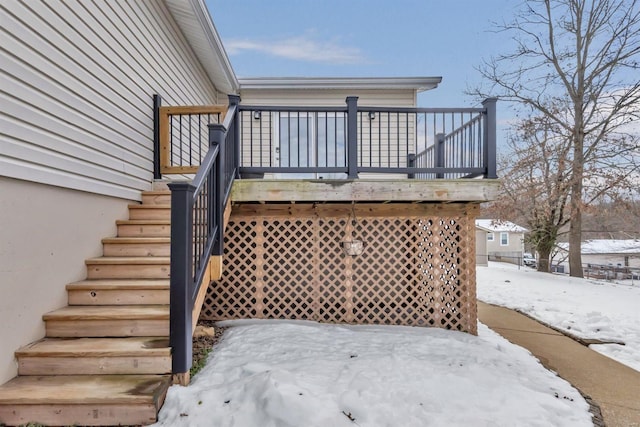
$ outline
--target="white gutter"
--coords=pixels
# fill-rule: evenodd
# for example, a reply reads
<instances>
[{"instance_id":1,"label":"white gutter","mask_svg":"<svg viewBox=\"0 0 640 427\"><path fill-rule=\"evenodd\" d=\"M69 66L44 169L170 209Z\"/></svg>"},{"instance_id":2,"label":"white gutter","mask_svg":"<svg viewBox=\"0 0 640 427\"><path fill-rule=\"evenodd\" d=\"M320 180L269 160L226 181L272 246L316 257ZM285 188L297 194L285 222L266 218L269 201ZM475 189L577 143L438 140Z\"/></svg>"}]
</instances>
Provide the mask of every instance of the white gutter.
<instances>
[{"instance_id":1,"label":"white gutter","mask_svg":"<svg viewBox=\"0 0 640 427\"><path fill-rule=\"evenodd\" d=\"M379 89L410 89L419 92L435 89L442 80L442 77L350 77L343 78L335 77L325 77L321 78L313 77L257 77L253 78L239 78L240 90L263 89Z\"/></svg>"}]
</instances>

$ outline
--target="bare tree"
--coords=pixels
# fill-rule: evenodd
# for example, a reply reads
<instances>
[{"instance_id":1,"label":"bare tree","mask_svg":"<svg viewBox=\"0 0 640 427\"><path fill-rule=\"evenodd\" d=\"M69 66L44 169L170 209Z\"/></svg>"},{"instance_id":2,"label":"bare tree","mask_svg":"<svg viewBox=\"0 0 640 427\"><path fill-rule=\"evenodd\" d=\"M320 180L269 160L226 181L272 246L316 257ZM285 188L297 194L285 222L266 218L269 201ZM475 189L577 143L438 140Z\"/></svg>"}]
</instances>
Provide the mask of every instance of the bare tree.
<instances>
[{"instance_id":1,"label":"bare tree","mask_svg":"<svg viewBox=\"0 0 640 427\"><path fill-rule=\"evenodd\" d=\"M517 46L515 51L486 60L479 70L490 86L473 89L470 93L482 97L498 95L502 99L516 102L528 113L541 114L562 131L571 147L568 156L570 173L563 177L570 187L570 230L569 234L571 275L582 277L580 246L582 215L587 187L596 184L599 178L587 175L584 170L587 159L616 168L626 155L633 163L638 161L638 137L630 132L629 125L640 117L640 9L638 0L525 0L523 11L510 23L497 25L499 30L513 35ZM560 104L566 104L566 109L549 108ZM602 156L601 160L593 160L596 155Z\"/></svg>"},{"instance_id":2,"label":"bare tree","mask_svg":"<svg viewBox=\"0 0 640 427\"><path fill-rule=\"evenodd\" d=\"M532 118L519 122L508 142L509 154L503 157L500 162L502 185L500 196L489 209L494 217L511 220L525 225L530 229L526 240L534 246L538 256L538 271L549 272L551 254L562 229L569 221L570 167L567 156L571 149L568 139L563 136L557 124L543 116Z\"/></svg>"},{"instance_id":3,"label":"bare tree","mask_svg":"<svg viewBox=\"0 0 640 427\"><path fill-rule=\"evenodd\" d=\"M563 128L545 114L519 121L514 127L512 134L508 141L508 153L500 161L502 184L500 196L488 210L491 215L496 218L509 220L526 225L530 231L527 238L528 243L532 244L539 256L538 271L549 272L554 248L557 242L571 221L570 211L571 207L570 203L573 178L571 139L563 132ZM614 201L625 198L627 192L633 191L633 167L619 161L615 168L602 161L607 157L602 153L594 151L585 157L584 172L589 178L584 188L584 205L588 206L595 202L600 202L604 199ZM565 105L548 106L549 111L554 111L558 114L566 109Z\"/></svg>"}]
</instances>

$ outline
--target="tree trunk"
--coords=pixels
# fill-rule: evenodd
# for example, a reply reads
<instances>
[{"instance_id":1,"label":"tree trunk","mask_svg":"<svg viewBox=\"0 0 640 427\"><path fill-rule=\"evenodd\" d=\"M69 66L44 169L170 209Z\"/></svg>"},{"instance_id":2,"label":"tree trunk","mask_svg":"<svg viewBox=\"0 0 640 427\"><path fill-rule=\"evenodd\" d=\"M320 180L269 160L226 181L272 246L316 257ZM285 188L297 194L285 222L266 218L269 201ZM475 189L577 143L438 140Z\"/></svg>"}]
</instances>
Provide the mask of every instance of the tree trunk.
<instances>
[{"instance_id":1,"label":"tree trunk","mask_svg":"<svg viewBox=\"0 0 640 427\"><path fill-rule=\"evenodd\" d=\"M584 164L584 156L583 152L584 140L584 133L582 130L582 114L579 109L576 109L576 121L579 125L576 129L574 136L574 155L572 167L573 172L572 177L570 207L569 254L569 262L570 276L582 278L583 276L581 253L582 227L583 186Z\"/></svg>"},{"instance_id":2,"label":"tree trunk","mask_svg":"<svg viewBox=\"0 0 640 427\"><path fill-rule=\"evenodd\" d=\"M553 233L546 232L541 239L537 242L536 246L536 250L539 256L537 270L541 272L550 272L551 257L551 253L553 248L555 244L556 238L555 232Z\"/></svg>"},{"instance_id":3,"label":"tree trunk","mask_svg":"<svg viewBox=\"0 0 640 427\"><path fill-rule=\"evenodd\" d=\"M537 268L537 271L542 272L550 272L550 257L551 251L548 247L543 247L536 250L539 256Z\"/></svg>"},{"instance_id":4,"label":"tree trunk","mask_svg":"<svg viewBox=\"0 0 640 427\"><path fill-rule=\"evenodd\" d=\"M582 211L580 207L577 207L573 213L570 221L569 244L569 260L570 276L582 278L583 274L581 255L581 240L582 232L581 234L582 222Z\"/></svg>"}]
</instances>

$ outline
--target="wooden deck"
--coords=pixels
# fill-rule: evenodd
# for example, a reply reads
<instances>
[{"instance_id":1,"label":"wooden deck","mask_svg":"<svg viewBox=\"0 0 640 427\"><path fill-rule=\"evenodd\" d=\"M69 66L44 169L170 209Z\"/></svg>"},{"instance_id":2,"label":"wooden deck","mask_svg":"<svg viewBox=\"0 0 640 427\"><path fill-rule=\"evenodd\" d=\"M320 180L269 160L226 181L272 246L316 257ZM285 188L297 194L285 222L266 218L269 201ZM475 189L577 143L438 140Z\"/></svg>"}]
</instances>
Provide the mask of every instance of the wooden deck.
<instances>
[{"instance_id":1,"label":"wooden deck","mask_svg":"<svg viewBox=\"0 0 640 427\"><path fill-rule=\"evenodd\" d=\"M356 180L330 180L248 179L235 180L232 190L231 198L234 203L251 202L314 202L337 201L377 202L486 202L495 199L500 185L500 180L478 179L434 180L411 180L407 179L385 180L360 179Z\"/></svg>"}]
</instances>

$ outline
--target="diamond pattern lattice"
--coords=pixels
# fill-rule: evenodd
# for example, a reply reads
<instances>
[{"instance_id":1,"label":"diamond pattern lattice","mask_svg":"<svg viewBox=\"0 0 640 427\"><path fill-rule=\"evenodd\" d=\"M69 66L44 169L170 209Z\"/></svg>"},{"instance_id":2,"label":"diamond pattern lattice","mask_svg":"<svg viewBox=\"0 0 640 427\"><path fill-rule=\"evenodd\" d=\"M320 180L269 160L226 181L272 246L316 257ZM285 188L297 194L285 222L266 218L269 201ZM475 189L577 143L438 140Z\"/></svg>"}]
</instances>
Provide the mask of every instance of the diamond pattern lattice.
<instances>
[{"instance_id":1,"label":"diamond pattern lattice","mask_svg":"<svg viewBox=\"0 0 640 427\"><path fill-rule=\"evenodd\" d=\"M477 206L469 204L428 205L357 205L358 222L354 233L365 243L365 249L361 255L354 257L344 255L340 243L343 238L349 209L342 205L296 205L286 208L266 205L235 206L226 232L223 280L211 284L202 312L202 318L214 320L242 318L266 318L311 319L326 322L369 323L433 326L476 333L475 266L475 233L474 222Z\"/></svg>"}]
</instances>

